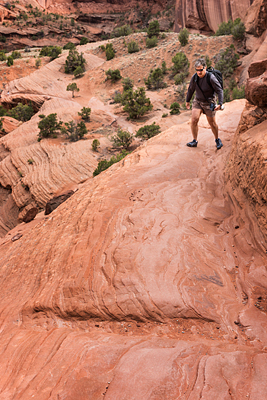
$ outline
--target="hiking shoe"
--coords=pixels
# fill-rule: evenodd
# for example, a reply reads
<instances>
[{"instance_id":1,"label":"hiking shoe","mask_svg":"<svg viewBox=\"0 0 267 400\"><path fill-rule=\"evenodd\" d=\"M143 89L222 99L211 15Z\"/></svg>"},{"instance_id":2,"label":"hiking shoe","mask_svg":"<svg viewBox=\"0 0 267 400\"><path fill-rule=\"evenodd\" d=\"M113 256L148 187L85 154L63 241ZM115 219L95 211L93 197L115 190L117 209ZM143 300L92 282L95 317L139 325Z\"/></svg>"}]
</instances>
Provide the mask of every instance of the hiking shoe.
<instances>
[{"instance_id":1,"label":"hiking shoe","mask_svg":"<svg viewBox=\"0 0 267 400\"><path fill-rule=\"evenodd\" d=\"M188 143L187 144L188 147L197 147L198 141L197 142L194 138L193 141L192 141Z\"/></svg>"},{"instance_id":2,"label":"hiking shoe","mask_svg":"<svg viewBox=\"0 0 267 400\"><path fill-rule=\"evenodd\" d=\"M215 139L217 149L219 150L223 145L221 139L219 138L217 139Z\"/></svg>"}]
</instances>

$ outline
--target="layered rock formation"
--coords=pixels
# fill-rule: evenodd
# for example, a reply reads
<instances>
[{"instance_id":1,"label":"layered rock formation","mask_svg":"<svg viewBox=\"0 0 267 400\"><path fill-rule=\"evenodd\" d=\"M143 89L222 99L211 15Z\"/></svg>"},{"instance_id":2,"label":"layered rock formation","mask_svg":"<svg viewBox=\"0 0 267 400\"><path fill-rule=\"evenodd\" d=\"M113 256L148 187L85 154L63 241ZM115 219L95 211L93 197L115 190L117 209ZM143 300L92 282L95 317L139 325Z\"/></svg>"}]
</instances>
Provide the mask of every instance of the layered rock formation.
<instances>
[{"instance_id":1,"label":"layered rock formation","mask_svg":"<svg viewBox=\"0 0 267 400\"><path fill-rule=\"evenodd\" d=\"M252 0L245 0L241 2L228 0L223 1L217 0L203 0L199 1L185 0L176 0L176 7L175 30L179 31L181 27L193 28L198 30L211 31L215 32L220 24L230 19L234 20L239 17L243 20L248 9L254 1Z\"/></svg>"}]
</instances>

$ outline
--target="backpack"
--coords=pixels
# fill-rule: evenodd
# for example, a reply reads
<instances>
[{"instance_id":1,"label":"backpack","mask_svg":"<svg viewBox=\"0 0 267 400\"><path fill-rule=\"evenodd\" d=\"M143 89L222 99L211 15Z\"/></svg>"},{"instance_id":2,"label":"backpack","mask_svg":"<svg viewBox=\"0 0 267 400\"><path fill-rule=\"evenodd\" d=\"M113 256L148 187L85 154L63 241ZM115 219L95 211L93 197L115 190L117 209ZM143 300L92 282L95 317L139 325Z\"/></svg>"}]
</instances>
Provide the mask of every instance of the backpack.
<instances>
[{"instance_id":1,"label":"backpack","mask_svg":"<svg viewBox=\"0 0 267 400\"><path fill-rule=\"evenodd\" d=\"M208 67L206 71L207 71L207 81L210 87L212 87L210 80L210 78L211 74L215 75L215 76L220 84L222 89L223 89L223 78L222 73L218 70L217 70L212 67ZM197 84L198 77L196 73L195 76L195 81Z\"/></svg>"}]
</instances>

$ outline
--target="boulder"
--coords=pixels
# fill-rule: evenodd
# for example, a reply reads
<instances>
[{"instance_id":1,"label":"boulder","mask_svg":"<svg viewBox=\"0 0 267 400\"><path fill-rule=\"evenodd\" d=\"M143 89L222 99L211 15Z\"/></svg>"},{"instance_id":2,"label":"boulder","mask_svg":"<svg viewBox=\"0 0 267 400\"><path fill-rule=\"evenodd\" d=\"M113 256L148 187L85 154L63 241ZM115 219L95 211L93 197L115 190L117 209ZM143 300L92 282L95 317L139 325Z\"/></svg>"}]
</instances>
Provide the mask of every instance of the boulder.
<instances>
[{"instance_id":1,"label":"boulder","mask_svg":"<svg viewBox=\"0 0 267 400\"><path fill-rule=\"evenodd\" d=\"M34 208L29 209L23 218L23 222L28 223L33 220L38 213L38 208L36 207L32 207Z\"/></svg>"},{"instance_id":2,"label":"boulder","mask_svg":"<svg viewBox=\"0 0 267 400\"><path fill-rule=\"evenodd\" d=\"M261 61L252 63L248 69L249 77L246 86L246 97L251 103L260 107L267 107L267 59Z\"/></svg>"}]
</instances>

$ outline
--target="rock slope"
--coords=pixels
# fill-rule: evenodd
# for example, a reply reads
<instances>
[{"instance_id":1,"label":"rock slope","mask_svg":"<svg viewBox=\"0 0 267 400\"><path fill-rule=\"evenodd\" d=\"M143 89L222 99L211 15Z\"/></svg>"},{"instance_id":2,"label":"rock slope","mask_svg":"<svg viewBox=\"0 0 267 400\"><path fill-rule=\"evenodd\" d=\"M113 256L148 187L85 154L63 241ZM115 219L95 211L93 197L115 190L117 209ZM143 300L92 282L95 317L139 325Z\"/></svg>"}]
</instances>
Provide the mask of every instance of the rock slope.
<instances>
[{"instance_id":1,"label":"rock slope","mask_svg":"<svg viewBox=\"0 0 267 400\"><path fill-rule=\"evenodd\" d=\"M17 241L10 240L18 233L19 226L3 239L0 247L1 287L0 301L1 325L1 382L0 399L87 399L191 399L247 399L257 400L266 396L266 284L263 278L266 261L266 246L253 213L243 197L227 191L224 183L223 168L228 158L233 138L244 104L244 100L231 103L218 117L224 148L216 152L213 138L205 120L201 119L198 149L189 149L184 145L191 135L188 123L175 126L149 141L123 160L92 180L87 180L76 193L44 220L40 220ZM259 279L263 290L259 292Z\"/></svg>"}]
</instances>

